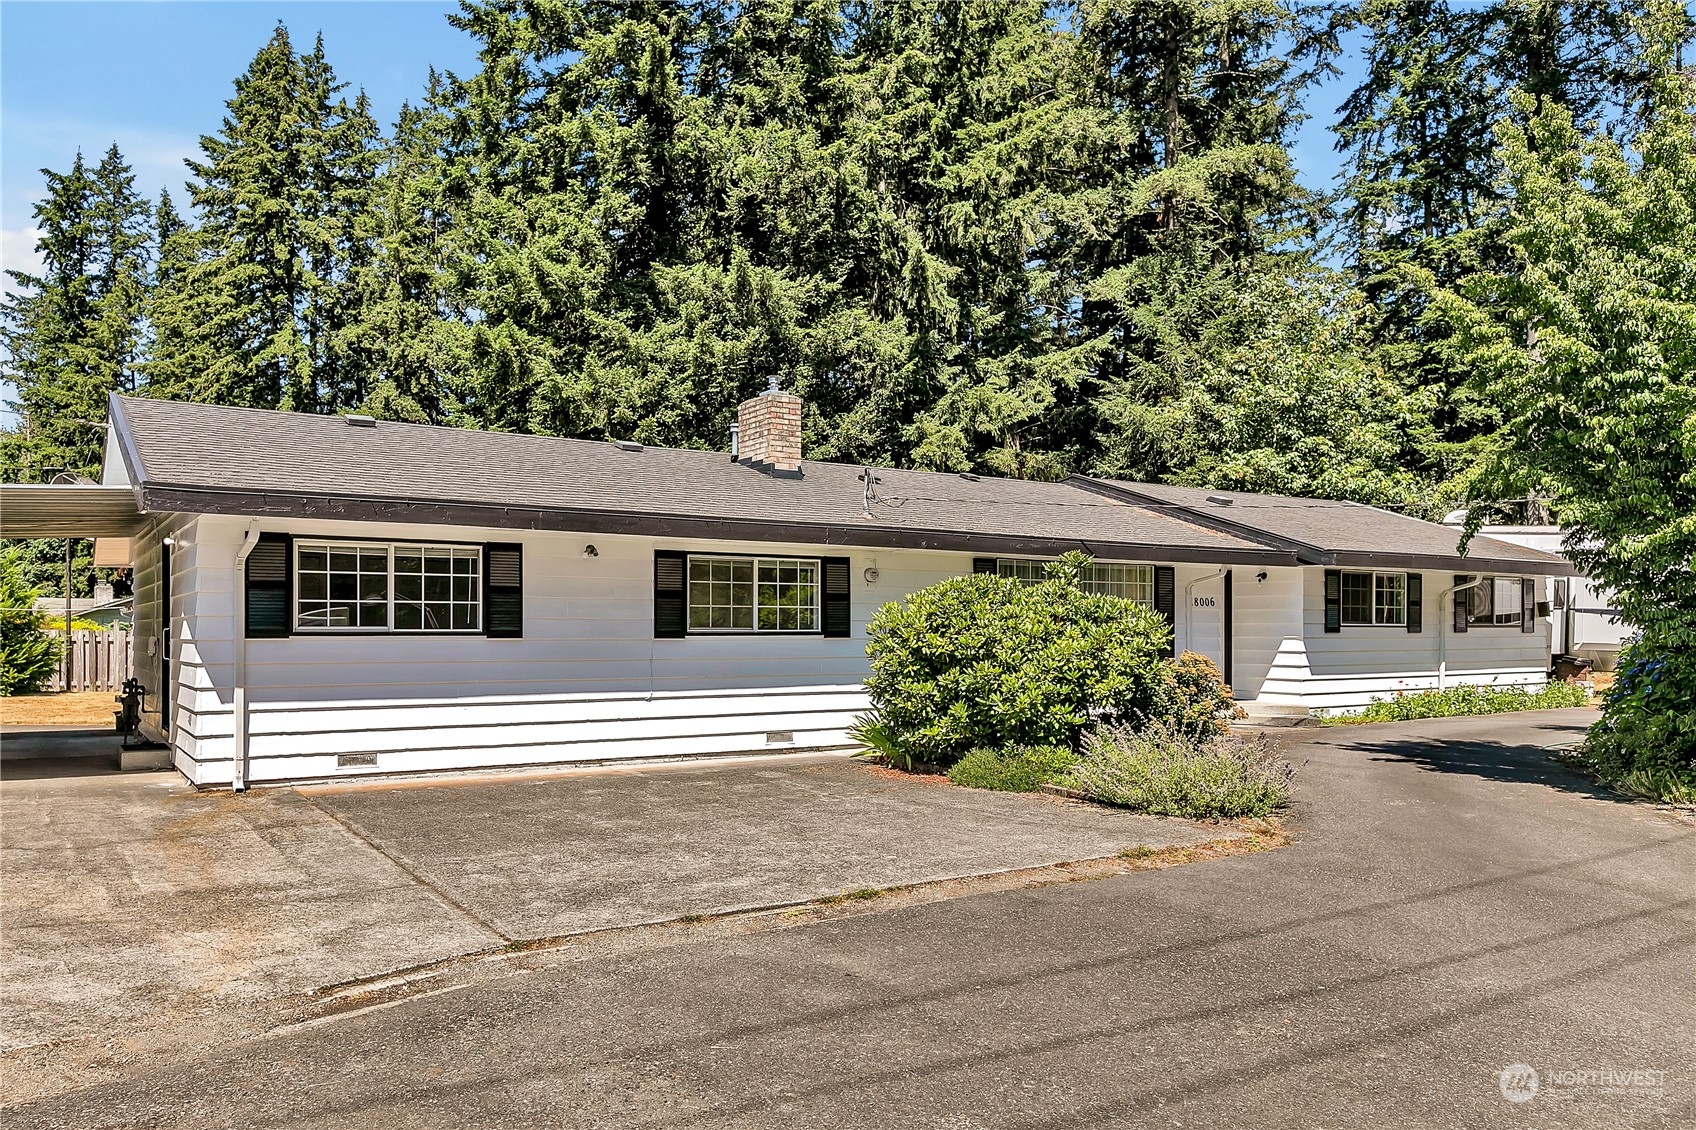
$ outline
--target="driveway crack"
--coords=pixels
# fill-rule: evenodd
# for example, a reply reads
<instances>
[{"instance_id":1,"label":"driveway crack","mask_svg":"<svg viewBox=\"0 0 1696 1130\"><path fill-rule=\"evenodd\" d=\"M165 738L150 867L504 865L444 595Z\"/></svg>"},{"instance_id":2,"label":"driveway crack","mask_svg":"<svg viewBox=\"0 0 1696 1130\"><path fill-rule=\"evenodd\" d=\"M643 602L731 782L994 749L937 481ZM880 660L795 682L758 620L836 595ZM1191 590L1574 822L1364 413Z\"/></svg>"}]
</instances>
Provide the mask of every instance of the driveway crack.
<instances>
[{"instance_id":1,"label":"driveway crack","mask_svg":"<svg viewBox=\"0 0 1696 1130\"><path fill-rule=\"evenodd\" d=\"M348 834L385 858L444 905L464 916L504 945L513 942L513 938L442 887L402 856L390 850L350 821L317 802L314 798L297 790L297 794L313 808L332 821Z\"/></svg>"}]
</instances>

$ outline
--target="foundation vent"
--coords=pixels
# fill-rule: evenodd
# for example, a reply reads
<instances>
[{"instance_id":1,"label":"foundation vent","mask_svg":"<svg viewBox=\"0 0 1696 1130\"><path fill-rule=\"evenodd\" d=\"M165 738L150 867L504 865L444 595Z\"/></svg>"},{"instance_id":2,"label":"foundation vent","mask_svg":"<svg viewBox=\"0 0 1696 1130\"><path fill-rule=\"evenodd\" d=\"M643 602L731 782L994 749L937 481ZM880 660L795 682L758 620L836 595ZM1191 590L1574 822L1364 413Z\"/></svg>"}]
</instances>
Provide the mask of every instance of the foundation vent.
<instances>
[{"instance_id":1,"label":"foundation vent","mask_svg":"<svg viewBox=\"0 0 1696 1130\"><path fill-rule=\"evenodd\" d=\"M374 753L354 753L350 754L338 754L337 763L338 768L363 767L376 767L378 763L378 755Z\"/></svg>"}]
</instances>

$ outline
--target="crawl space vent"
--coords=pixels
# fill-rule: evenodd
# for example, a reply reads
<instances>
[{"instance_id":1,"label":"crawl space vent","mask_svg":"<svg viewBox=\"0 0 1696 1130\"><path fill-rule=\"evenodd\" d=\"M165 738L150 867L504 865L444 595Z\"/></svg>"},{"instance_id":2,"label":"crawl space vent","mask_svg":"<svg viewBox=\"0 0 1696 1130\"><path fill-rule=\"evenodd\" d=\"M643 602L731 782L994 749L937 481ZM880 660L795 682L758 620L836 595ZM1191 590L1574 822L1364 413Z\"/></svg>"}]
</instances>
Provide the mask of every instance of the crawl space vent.
<instances>
[{"instance_id":1,"label":"crawl space vent","mask_svg":"<svg viewBox=\"0 0 1696 1130\"><path fill-rule=\"evenodd\" d=\"M772 731L766 733L766 742L769 745L784 744L793 744L794 740L794 736L792 731Z\"/></svg>"},{"instance_id":2,"label":"crawl space vent","mask_svg":"<svg viewBox=\"0 0 1696 1130\"><path fill-rule=\"evenodd\" d=\"M378 763L377 753L357 753L353 754L338 754L337 763L338 768L361 767L376 767Z\"/></svg>"}]
</instances>

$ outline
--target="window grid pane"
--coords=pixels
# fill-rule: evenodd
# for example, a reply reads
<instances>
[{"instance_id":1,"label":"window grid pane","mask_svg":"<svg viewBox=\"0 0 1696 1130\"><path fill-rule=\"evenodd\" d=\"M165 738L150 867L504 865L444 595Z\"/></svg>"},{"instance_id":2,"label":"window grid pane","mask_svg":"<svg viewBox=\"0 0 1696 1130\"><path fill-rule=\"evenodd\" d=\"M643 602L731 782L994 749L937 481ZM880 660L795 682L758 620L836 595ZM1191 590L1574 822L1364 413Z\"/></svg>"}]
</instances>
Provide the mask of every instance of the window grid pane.
<instances>
[{"instance_id":1,"label":"window grid pane","mask_svg":"<svg viewBox=\"0 0 1696 1130\"><path fill-rule=\"evenodd\" d=\"M1376 624L1389 626L1406 625L1406 574L1375 574L1374 579L1374 620Z\"/></svg>"},{"instance_id":2,"label":"window grid pane","mask_svg":"<svg viewBox=\"0 0 1696 1130\"><path fill-rule=\"evenodd\" d=\"M1150 607L1154 604L1154 566L1108 562L1094 562L1086 569L1081 586L1087 591L1128 599ZM1046 581L1049 560L997 559L997 571L1000 576L1013 578L1027 585Z\"/></svg>"},{"instance_id":3,"label":"window grid pane","mask_svg":"<svg viewBox=\"0 0 1696 1130\"><path fill-rule=\"evenodd\" d=\"M389 556L388 546L315 544L298 546L296 573L297 597L296 625L301 628L385 630L388 626Z\"/></svg>"},{"instance_id":4,"label":"window grid pane","mask_svg":"<svg viewBox=\"0 0 1696 1130\"><path fill-rule=\"evenodd\" d=\"M1523 619L1522 592L1523 579L1486 576L1470 591L1467 622L1471 626L1521 626Z\"/></svg>"},{"instance_id":5,"label":"window grid pane","mask_svg":"<svg viewBox=\"0 0 1696 1130\"><path fill-rule=\"evenodd\" d=\"M296 625L301 629L365 631L480 631L482 547L356 543L296 543Z\"/></svg>"},{"instance_id":6,"label":"window grid pane","mask_svg":"<svg viewBox=\"0 0 1696 1130\"><path fill-rule=\"evenodd\" d=\"M479 548L417 545L397 545L394 550L395 628L402 631L474 631L480 627L482 553Z\"/></svg>"},{"instance_id":7,"label":"window grid pane","mask_svg":"<svg viewBox=\"0 0 1696 1130\"><path fill-rule=\"evenodd\" d=\"M809 632L818 630L819 563L809 560L706 557L691 557L689 563L689 629L703 631L738 631Z\"/></svg>"},{"instance_id":8,"label":"window grid pane","mask_svg":"<svg viewBox=\"0 0 1696 1130\"><path fill-rule=\"evenodd\" d=\"M1342 597L1341 610L1343 624L1370 625L1374 623L1373 608L1373 574L1345 572L1342 577Z\"/></svg>"}]
</instances>

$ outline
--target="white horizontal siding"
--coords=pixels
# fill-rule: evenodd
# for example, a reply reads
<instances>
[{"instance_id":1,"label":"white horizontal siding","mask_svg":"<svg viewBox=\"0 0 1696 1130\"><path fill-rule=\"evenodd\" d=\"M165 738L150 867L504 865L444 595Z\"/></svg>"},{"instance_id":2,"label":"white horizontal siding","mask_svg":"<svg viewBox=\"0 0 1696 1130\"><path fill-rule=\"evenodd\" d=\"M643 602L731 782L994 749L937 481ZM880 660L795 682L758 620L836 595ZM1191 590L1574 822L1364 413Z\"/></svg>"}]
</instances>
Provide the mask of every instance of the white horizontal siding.
<instances>
[{"instance_id":1,"label":"white horizontal siding","mask_svg":"<svg viewBox=\"0 0 1696 1130\"><path fill-rule=\"evenodd\" d=\"M1517 628L1474 628L1459 634L1452 630L1452 604L1441 595L1454 584L1454 573L1422 573L1422 631L1414 633L1402 627L1344 626L1340 632L1324 633L1323 568L1308 568L1303 571L1303 636L1307 673L1303 679L1292 678L1279 685L1280 701L1296 701L1314 710L1351 710L1395 694L1466 684L1540 687L1547 681L1549 646L1548 622L1539 619L1536 632L1526 633ZM1543 592L1542 578L1531 579ZM1439 680L1440 661L1447 674Z\"/></svg>"},{"instance_id":2,"label":"white horizontal siding","mask_svg":"<svg viewBox=\"0 0 1696 1130\"><path fill-rule=\"evenodd\" d=\"M971 571L969 555L910 551L867 551L799 545L742 545L627 537L328 522L260 523L298 536L465 542L520 541L524 545L525 637L300 634L286 639L245 640L250 715L249 766L253 781L360 773L768 750L771 732L790 731L796 740L777 749L848 745L845 730L865 708L865 625L880 605L938 580ZM811 634L698 635L679 640L653 639L652 561L658 548L757 555L846 556L851 558L852 634L843 640ZM228 782L234 749L231 681L236 644L234 556L247 520L204 516L195 523L197 592L203 612L184 663L179 747L192 761L191 776L201 784ZM339 767L337 756L378 753L378 766Z\"/></svg>"}]
</instances>

